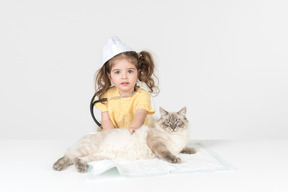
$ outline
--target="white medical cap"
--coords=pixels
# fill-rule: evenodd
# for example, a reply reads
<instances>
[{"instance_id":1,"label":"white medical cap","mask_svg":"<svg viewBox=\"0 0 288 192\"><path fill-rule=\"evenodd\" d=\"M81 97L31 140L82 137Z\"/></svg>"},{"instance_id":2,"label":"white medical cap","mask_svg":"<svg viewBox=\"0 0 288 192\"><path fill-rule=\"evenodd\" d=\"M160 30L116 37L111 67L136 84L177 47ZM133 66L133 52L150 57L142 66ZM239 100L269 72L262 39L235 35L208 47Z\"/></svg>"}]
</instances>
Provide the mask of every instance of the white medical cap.
<instances>
[{"instance_id":1,"label":"white medical cap","mask_svg":"<svg viewBox=\"0 0 288 192\"><path fill-rule=\"evenodd\" d=\"M115 36L111 38L107 41L107 42L102 51L102 57L101 66L102 66L110 59L118 54L123 52L134 51L134 50L129 47L121 42L119 38Z\"/></svg>"}]
</instances>

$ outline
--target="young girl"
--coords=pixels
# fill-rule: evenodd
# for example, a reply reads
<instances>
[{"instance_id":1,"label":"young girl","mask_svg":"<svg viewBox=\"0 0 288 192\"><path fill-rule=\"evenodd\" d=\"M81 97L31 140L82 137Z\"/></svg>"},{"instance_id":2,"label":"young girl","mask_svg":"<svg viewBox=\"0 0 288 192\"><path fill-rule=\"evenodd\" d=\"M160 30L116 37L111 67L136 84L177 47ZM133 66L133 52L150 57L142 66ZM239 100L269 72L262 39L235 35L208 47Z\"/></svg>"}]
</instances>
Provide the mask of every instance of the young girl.
<instances>
[{"instance_id":1,"label":"young girl","mask_svg":"<svg viewBox=\"0 0 288 192\"><path fill-rule=\"evenodd\" d=\"M103 50L102 57L102 67L97 71L96 80L96 95L99 99L104 98L110 98L120 96L119 98L114 99L101 103L97 103L95 106L101 111L102 125L104 130L116 128L127 128L131 134L143 125L148 125L148 119L147 115L151 115L155 113L155 110L151 108L151 104L150 93L158 94L159 90L153 78L154 74L154 68L155 68L153 59L150 53L142 50L139 54L121 42L117 37L114 37L109 39ZM149 90L149 92L137 85L137 81L144 83Z\"/></svg>"}]
</instances>

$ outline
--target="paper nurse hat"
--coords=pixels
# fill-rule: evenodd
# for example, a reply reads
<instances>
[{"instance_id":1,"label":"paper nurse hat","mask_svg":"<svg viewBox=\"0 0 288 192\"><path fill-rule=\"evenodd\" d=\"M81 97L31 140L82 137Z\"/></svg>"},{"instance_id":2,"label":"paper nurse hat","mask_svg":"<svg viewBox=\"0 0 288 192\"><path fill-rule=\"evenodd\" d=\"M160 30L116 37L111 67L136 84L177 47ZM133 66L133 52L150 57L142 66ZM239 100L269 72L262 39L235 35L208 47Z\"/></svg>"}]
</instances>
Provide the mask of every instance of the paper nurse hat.
<instances>
[{"instance_id":1,"label":"paper nurse hat","mask_svg":"<svg viewBox=\"0 0 288 192\"><path fill-rule=\"evenodd\" d=\"M102 59L101 64L103 65L110 59L118 54L123 52L134 51L134 50L129 47L121 42L119 38L115 36L111 38L110 38L107 42L102 51Z\"/></svg>"}]
</instances>

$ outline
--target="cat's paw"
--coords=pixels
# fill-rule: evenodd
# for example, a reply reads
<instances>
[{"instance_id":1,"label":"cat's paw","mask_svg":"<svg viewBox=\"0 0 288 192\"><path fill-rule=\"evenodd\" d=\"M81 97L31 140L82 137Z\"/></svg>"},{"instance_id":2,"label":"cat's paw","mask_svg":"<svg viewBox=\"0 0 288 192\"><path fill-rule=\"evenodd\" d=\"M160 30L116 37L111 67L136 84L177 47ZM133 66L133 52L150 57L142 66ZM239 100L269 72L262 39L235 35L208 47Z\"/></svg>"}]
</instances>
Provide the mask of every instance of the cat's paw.
<instances>
[{"instance_id":1,"label":"cat's paw","mask_svg":"<svg viewBox=\"0 0 288 192\"><path fill-rule=\"evenodd\" d=\"M175 156L175 157L171 159L171 163L176 164L180 164L181 163L181 159Z\"/></svg>"},{"instance_id":2,"label":"cat's paw","mask_svg":"<svg viewBox=\"0 0 288 192\"><path fill-rule=\"evenodd\" d=\"M185 147L181 152L181 153L188 154L192 154L196 153L196 150L194 148L190 147Z\"/></svg>"},{"instance_id":3,"label":"cat's paw","mask_svg":"<svg viewBox=\"0 0 288 192\"><path fill-rule=\"evenodd\" d=\"M78 172L82 173L86 173L88 171L88 167L86 162L78 158L76 158L75 161L75 166Z\"/></svg>"},{"instance_id":4,"label":"cat's paw","mask_svg":"<svg viewBox=\"0 0 288 192\"><path fill-rule=\"evenodd\" d=\"M62 170L68 166L68 159L65 157L63 157L59 159L53 164L53 169L57 171L61 171Z\"/></svg>"},{"instance_id":5,"label":"cat's paw","mask_svg":"<svg viewBox=\"0 0 288 192\"><path fill-rule=\"evenodd\" d=\"M181 163L181 159L174 155L169 152L170 153L168 153L164 156L162 156L162 160L163 159L169 162L174 164L178 164Z\"/></svg>"},{"instance_id":6,"label":"cat's paw","mask_svg":"<svg viewBox=\"0 0 288 192\"><path fill-rule=\"evenodd\" d=\"M53 169L57 171L61 171L64 167L60 164L58 162L58 161L54 163L53 168Z\"/></svg>"}]
</instances>

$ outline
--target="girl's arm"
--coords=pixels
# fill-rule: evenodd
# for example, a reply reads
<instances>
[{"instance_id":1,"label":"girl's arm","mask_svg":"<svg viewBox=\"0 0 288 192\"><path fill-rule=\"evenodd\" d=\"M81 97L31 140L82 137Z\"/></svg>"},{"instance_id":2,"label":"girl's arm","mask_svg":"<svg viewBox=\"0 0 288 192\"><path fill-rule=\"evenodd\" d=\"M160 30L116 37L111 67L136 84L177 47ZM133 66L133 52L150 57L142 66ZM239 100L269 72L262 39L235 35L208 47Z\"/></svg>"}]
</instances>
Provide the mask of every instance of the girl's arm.
<instances>
[{"instance_id":1,"label":"girl's arm","mask_svg":"<svg viewBox=\"0 0 288 192\"><path fill-rule=\"evenodd\" d=\"M108 112L102 112L101 115L101 120L103 121L101 121L103 129L104 130L113 129L114 127L114 126L111 120Z\"/></svg>"},{"instance_id":2,"label":"girl's arm","mask_svg":"<svg viewBox=\"0 0 288 192\"><path fill-rule=\"evenodd\" d=\"M132 133L136 131L135 130L139 128L144 124L145 120L146 117L148 113L147 111L143 109L140 109L136 111L134 118L129 128L128 129L131 135L132 134L134 134Z\"/></svg>"}]
</instances>

